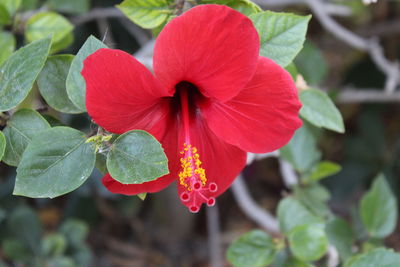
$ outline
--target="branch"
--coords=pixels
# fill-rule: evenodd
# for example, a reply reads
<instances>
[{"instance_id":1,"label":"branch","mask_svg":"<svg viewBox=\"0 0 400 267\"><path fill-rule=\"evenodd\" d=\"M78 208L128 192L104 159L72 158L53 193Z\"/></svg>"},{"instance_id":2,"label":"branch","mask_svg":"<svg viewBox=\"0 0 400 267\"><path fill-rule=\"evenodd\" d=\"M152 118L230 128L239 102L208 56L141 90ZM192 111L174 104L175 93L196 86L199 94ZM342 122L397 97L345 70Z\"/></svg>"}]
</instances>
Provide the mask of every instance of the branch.
<instances>
[{"instance_id":1,"label":"branch","mask_svg":"<svg viewBox=\"0 0 400 267\"><path fill-rule=\"evenodd\" d=\"M323 27L339 39L351 46L360 50L367 52L377 66L386 76L385 92L392 93L400 82L400 70L397 62L390 62L385 56L382 48L376 38L367 39L357 35L343 27L333 19L329 15L324 8L324 6L320 0L306 0L306 2Z\"/></svg>"},{"instance_id":2,"label":"branch","mask_svg":"<svg viewBox=\"0 0 400 267\"><path fill-rule=\"evenodd\" d=\"M269 212L262 208L253 200L248 191L244 181L242 175L240 174L233 183L231 187L232 192L237 203L241 209L244 214L255 222L260 226L266 230L266 231L276 235L280 235L279 229L279 225L277 219L269 213Z\"/></svg>"}]
</instances>

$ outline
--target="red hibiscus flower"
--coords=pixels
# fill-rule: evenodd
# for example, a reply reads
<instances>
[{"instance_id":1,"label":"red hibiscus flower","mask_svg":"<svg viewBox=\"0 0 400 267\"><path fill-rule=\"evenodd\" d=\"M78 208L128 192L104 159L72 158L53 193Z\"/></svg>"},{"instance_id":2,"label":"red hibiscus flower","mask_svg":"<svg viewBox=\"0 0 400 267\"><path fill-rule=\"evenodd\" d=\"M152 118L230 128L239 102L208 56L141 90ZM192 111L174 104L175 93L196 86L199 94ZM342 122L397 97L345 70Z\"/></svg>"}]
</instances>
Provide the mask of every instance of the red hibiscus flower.
<instances>
[{"instance_id":1,"label":"red hibiscus flower","mask_svg":"<svg viewBox=\"0 0 400 267\"><path fill-rule=\"evenodd\" d=\"M245 165L247 152L261 153L273 151L286 144L301 124L298 114L301 105L298 98L294 82L286 71L270 59L259 56L259 36L251 21L244 15L226 6L214 5L200 5L188 11L167 24L157 39L154 52L154 75L133 57L123 51L108 49L100 49L85 60L82 74L86 81L86 103L88 112L95 122L110 132L121 134L132 129L142 129L154 135L161 143L169 160L170 173L156 180L139 184L122 184L107 174L103 179L103 183L111 192L128 195L160 191L176 180L181 201L192 212L198 212L203 202L210 206L215 203L215 198L226 190Z\"/></svg>"}]
</instances>

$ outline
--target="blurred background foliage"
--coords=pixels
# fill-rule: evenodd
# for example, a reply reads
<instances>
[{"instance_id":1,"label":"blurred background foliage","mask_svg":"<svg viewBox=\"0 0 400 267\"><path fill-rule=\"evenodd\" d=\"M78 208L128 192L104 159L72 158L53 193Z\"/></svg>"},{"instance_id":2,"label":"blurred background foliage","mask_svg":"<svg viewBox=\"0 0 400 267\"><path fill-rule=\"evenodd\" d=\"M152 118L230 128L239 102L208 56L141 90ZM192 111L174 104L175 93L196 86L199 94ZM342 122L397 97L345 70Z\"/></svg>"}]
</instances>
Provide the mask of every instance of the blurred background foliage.
<instances>
[{"instance_id":1,"label":"blurred background foliage","mask_svg":"<svg viewBox=\"0 0 400 267\"><path fill-rule=\"evenodd\" d=\"M291 164L300 176L302 183L291 187L283 183L278 159L268 158L254 162L245 169L243 175L254 199L266 210L278 215L281 225L287 220L296 221L295 215L279 213L278 206L287 211L294 206L306 207L307 211L324 218L329 242L334 244L343 260L349 259L353 253L372 251L377 254L384 252L373 248L385 246L400 252L399 228L398 221L394 226L372 222L362 209L372 212L379 201L367 200L375 195L388 197L382 201L385 205L389 203L392 209L385 210L383 205L376 207L375 214L390 221L383 212L391 211L397 217L397 201L400 191L400 104L395 98L382 102L342 101L340 95L344 87L350 86L364 90L384 88L385 78L366 54L347 46L327 32L316 19L311 19L306 43L294 62L298 71L310 87L329 88L328 93L337 104L344 119L346 132L342 134L317 128L307 123L296 135L294 141L281 151L282 157ZM53 199L29 199L12 195L15 179L15 169L0 162L0 266L207 266L209 262L206 209L196 215L190 214L179 204L173 187L160 193L149 196L143 201L138 198L110 194L101 185L101 163L84 185L70 194ZM117 0L22 0L14 1L0 0L0 24L4 25L0 37L0 65L16 49L31 41L37 40L53 33L52 53L76 54L89 35L94 35L110 47L124 50L133 54L145 45L160 29L144 30L136 25L113 6L122 3ZM223 250L241 235L243 240L259 240L265 247L258 256L252 245L249 250L254 252L252 260L262 256L260 267L270 260L266 254L269 244L273 244L271 255L277 258L274 266L313 266L306 262L318 260L327 250L324 234L319 235L318 226L313 227L313 237L323 236L313 243L322 245L314 253L300 251L308 233L307 223L288 236L292 253L282 250L276 254L277 247L283 248L286 244L278 244L260 231L248 232L260 226L245 217L229 191L218 199ZM362 36L379 36L388 59L400 59L400 2L381 0L372 5L365 5L359 0L338 0L333 2L349 9L350 14L336 18L344 26ZM20 106L39 110L52 125L68 125L88 133L94 128L86 114L72 115L58 112L47 106L35 87ZM271 5L266 0L263 8L306 15L311 12L303 4ZM227 260L237 266L246 266L237 255L249 248L237 241L228 249ZM363 266L363 257L356 264L348 266ZM289 194L284 203L279 201ZM381 175L372 186L374 178ZM376 229L383 232L374 235ZM321 251L322 255L314 258Z\"/></svg>"}]
</instances>

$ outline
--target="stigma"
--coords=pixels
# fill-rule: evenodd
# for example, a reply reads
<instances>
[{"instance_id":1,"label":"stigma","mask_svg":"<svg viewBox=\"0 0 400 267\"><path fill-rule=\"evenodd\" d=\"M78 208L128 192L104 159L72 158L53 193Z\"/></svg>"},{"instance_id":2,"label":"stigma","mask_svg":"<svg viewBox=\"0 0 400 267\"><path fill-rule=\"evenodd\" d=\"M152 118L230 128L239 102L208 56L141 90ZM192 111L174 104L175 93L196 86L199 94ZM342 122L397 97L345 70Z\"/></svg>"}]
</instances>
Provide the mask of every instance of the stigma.
<instances>
[{"instance_id":1,"label":"stigma","mask_svg":"<svg viewBox=\"0 0 400 267\"><path fill-rule=\"evenodd\" d=\"M197 148L190 144L184 143L183 148L184 149L180 152L181 156L180 161L181 166L181 170L179 174L179 183L184 189L180 196L181 201L185 203L189 208L190 212L197 213L200 209L202 203L206 203L209 206L213 206L215 203L215 198L211 195L218 190L216 183L208 183L206 176L205 169L201 167L202 163Z\"/></svg>"}]
</instances>

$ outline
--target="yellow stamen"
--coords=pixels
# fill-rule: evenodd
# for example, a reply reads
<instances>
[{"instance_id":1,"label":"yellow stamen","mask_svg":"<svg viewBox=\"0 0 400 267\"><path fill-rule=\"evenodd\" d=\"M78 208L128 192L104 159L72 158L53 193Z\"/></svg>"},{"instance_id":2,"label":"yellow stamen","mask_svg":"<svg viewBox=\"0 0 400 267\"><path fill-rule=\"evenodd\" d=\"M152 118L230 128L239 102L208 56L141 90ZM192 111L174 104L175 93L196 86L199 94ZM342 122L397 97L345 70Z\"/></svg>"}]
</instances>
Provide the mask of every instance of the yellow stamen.
<instances>
[{"instance_id":1,"label":"yellow stamen","mask_svg":"<svg viewBox=\"0 0 400 267\"><path fill-rule=\"evenodd\" d=\"M205 187L207 180L205 172L205 169L201 167L202 162L200 160L200 156L196 147L193 147L189 144L184 143L183 147L183 151L179 153L184 155L180 159L182 169L179 175L179 181L181 185L185 187L189 191L193 190L192 185L196 182L200 182Z\"/></svg>"}]
</instances>

